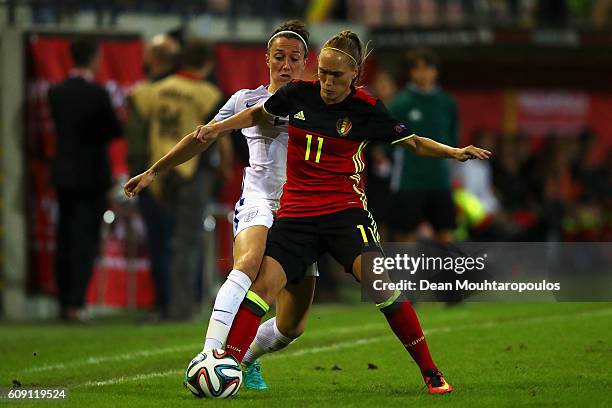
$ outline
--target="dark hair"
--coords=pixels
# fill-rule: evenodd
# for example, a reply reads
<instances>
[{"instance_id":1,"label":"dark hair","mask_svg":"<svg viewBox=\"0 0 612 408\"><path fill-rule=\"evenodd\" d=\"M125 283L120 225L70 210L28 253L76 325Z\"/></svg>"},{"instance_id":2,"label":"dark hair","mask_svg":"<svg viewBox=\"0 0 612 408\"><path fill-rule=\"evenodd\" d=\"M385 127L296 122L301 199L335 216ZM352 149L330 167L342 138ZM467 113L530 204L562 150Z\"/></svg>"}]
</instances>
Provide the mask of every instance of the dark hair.
<instances>
[{"instance_id":1,"label":"dark hair","mask_svg":"<svg viewBox=\"0 0 612 408\"><path fill-rule=\"evenodd\" d=\"M87 67L92 61L96 55L98 51L98 47L96 41L91 39L79 38L71 42L70 47L70 52L73 62L75 66L80 68Z\"/></svg>"},{"instance_id":2,"label":"dark hair","mask_svg":"<svg viewBox=\"0 0 612 408\"><path fill-rule=\"evenodd\" d=\"M352 57L359 71L357 77L353 80L353 84L358 81L362 73L362 66L368 54L359 37L356 33L347 30L339 33L327 40L321 49L327 48L326 47L339 49Z\"/></svg>"},{"instance_id":3,"label":"dark hair","mask_svg":"<svg viewBox=\"0 0 612 408\"><path fill-rule=\"evenodd\" d=\"M171 67L175 67L179 64L180 52L180 42L173 37L168 35L163 35L163 37L155 37L161 39L154 43L150 43L149 48L151 54L160 65Z\"/></svg>"},{"instance_id":4,"label":"dark hair","mask_svg":"<svg viewBox=\"0 0 612 408\"><path fill-rule=\"evenodd\" d=\"M420 48L409 51L406 55L406 63L409 69L415 68L419 61L423 62L426 66L438 69L439 67L439 58L436 53L429 49L425 48Z\"/></svg>"},{"instance_id":5,"label":"dark hair","mask_svg":"<svg viewBox=\"0 0 612 408\"><path fill-rule=\"evenodd\" d=\"M303 38L306 43L305 53L304 57L307 57L308 53L309 41L309 32L306 27L305 23L299 20L296 19L287 21L282 24L274 31L270 37L271 38L276 34L282 31L291 31L297 34ZM290 38L299 40L299 37L288 33L280 34L279 37ZM268 51L269 53L269 46Z\"/></svg>"},{"instance_id":6,"label":"dark hair","mask_svg":"<svg viewBox=\"0 0 612 408\"><path fill-rule=\"evenodd\" d=\"M193 38L187 42L182 53L182 59L181 57L182 66L186 68L200 68L212 59L213 51L212 53L212 48L206 40L199 38Z\"/></svg>"}]
</instances>

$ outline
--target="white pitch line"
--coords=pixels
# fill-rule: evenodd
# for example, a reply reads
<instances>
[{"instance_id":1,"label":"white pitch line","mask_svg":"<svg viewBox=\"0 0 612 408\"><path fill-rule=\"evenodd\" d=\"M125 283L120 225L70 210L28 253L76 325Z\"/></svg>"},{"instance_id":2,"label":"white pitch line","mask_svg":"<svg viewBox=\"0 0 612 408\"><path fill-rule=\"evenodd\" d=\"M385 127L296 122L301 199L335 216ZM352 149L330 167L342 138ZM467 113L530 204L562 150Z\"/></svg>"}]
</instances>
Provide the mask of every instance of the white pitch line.
<instances>
[{"instance_id":1,"label":"white pitch line","mask_svg":"<svg viewBox=\"0 0 612 408\"><path fill-rule=\"evenodd\" d=\"M612 314L612 309L602 309L594 311L577 313L568 315L544 316L517 320L499 321L489 321L475 324L451 327L441 327L424 330L424 334L429 335L436 333L445 333L469 329L489 329L507 325L519 325L564 320L571 318L583 318L605 316ZM294 357L310 354L332 351L345 348L350 348L385 340L395 340L394 336L388 335L348 341L337 343L327 346L314 347L290 352L283 352L276 354L264 356L267 359ZM127 382L145 380L172 375L180 375L181 370L169 370L167 371L135 375L136 376L112 378L104 381L92 381L72 386L72 388L77 388L91 386L101 386L112 385Z\"/></svg>"},{"instance_id":2,"label":"white pitch line","mask_svg":"<svg viewBox=\"0 0 612 408\"><path fill-rule=\"evenodd\" d=\"M120 377L104 381L92 381L76 385L71 388L85 387L94 386L96 387L112 385L129 381L148 380L153 378L169 376L172 374L178 375L182 374L180 370L167 370L167 371L155 373L146 374L142 374L128 377Z\"/></svg>"},{"instance_id":3,"label":"white pitch line","mask_svg":"<svg viewBox=\"0 0 612 408\"><path fill-rule=\"evenodd\" d=\"M187 345L148 350L131 352L118 355L90 357L65 363L50 364L28 368L22 372L26 373L41 372L60 369L73 368L89 365L98 365L103 363L127 361L135 359L181 352L198 351L201 349L201 343L195 343ZM314 338L328 334L347 334L379 328L384 328L384 324L370 324L358 326L346 327L335 329L333 333L320 331L315 333L309 333L309 338Z\"/></svg>"},{"instance_id":4,"label":"white pitch line","mask_svg":"<svg viewBox=\"0 0 612 408\"><path fill-rule=\"evenodd\" d=\"M116 362L127 361L139 358L143 358L166 354L198 350L201 345L193 343L195 344L164 348L138 351L112 356L108 356L90 357L79 360L66 363L53 364L34 367L24 370L24 373L39 372L61 369L72 368L88 365L96 365L108 362Z\"/></svg>"},{"instance_id":5,"label":"white pitch line","mask_svg":"<svg viewBox=\"0 0 612 408\"><path fill-rule=\"evenodd\" d=\"M345 348L355 347L380 341L385 340L388 338L394 338L388 335L374 337L354 340L331 344L332 345L307 348L291 352L270 354L266 356L265 360L280 358L295 357L304 355L337 350Z\"/></svg>"}]
</instances>

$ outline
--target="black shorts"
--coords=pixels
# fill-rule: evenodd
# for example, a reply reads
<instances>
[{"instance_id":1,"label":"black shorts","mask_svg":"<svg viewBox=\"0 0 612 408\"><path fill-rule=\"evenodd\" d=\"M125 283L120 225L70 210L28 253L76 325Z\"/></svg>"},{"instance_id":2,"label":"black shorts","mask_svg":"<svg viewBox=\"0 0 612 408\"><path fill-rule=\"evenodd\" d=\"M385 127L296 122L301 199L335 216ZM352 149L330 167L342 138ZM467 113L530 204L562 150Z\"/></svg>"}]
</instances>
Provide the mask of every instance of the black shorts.
<instances>
[{"instance_id":1,"label":"black shorts","mask_svg":"<svg viewBox=\"0 0 612 408\"><path fill-rule=\"evenodd\" d=\"M352 273L352 266L356 258L362 253L372 251L381 252L376 222L368 211L358 208L351 208L335 213L312 217L296 218L279 218L275 220L268 235L265 255L274 258L283 267L289 283L299 283L303 278L307 267L316 261L323 254L328 253L342 265L347 273Z\"/></svg>"},{"instance_id":2,"label":"black shorts","mask_svg":"<svg viewBox=\"0 0 612 408\"><path fill-rule=\"evenodd\" d=\"M390 206L389 223L392 230L400 232L411 232L415 230L422 221L428 221L432 226L435 231L452 230L456 228L456 210L451 190L425 190L421 191L416 191L396 192L392 197Z\"/></svg>"}]
</instances>

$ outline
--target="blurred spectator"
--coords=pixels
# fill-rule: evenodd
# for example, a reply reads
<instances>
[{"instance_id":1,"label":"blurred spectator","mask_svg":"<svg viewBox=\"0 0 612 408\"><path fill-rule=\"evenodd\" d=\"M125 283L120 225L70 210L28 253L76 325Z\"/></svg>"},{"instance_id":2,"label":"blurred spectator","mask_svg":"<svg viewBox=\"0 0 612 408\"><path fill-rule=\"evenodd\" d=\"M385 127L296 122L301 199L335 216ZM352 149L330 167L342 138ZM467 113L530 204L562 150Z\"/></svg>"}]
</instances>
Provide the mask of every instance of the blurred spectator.
<instances>
[{"instance_id":1,"label":"blurred spectator","mask_svg":"<svg viewBox=\"0 0 612 408\"><path fill-rule=\"evenodd\" d=\"M578 140L576 144L577 150L572 158L571 168L573 178L579 183L580 197L580 201L588 201L597 197L601 192L605 191L605 185L601 177L601 171L599 149L598 141L596 136L591 130L587 129L578 135Z\"/></svg>"},{"instance_id":2,"label":"blurred spectator","mask_svg":"<svg viewBox=\"0 0 612 408\"><path fill-rule=\"evenodd\" d=\"M187 0L178 2L130 0L116 0L104 2L89 2L81 0L64 0L55 2L35 1L29 2L33 21L42 24L77 21L80 11L94 12L97 25L116 25L121 13L150 13L179 15L184 21L199 15L211 15L228 18L231 32L237 28L237 19L254 17L264 19L264 23L271 23L275 20L289 17L302 16L311 22L318 23L328 21L350 21L376 27L381 26L411 27L420 26L453 26L477 23L492 25L534 26L534 22L544 26L564 26L571 22L586 22L590 19L595 28L602 29L610 26L612 11L612 0L327 0L261 0L256 2L249 0Z\"/></svg>"},{"instance_id":3,"label":"blurred spectator","mask_svg":"<svg viewBox=\"0 0 612 408\"><path fill-rule=\"evenodd\" d=\"M612 0L595 0L595 3L592 9L592 15L591 19L593 24L596 29L604 29L612 27Z\"/></svg>"},{"instance_id":4,"label":"blurred spectator","mask_svg":"<svg viewBox=\"0 0 612 408\"><path fill-rule=\"evenodd\" d=\"M110 164L107 150L110 140L121 135L121 128L106 90L93 82L99 59L97 43L87 40L76 40L71 45L70 50L74 65L67 79L49 90L48 99L57 138L56 151L52 167L52 182L56 190L59 212L57 230L56 264L55 269L62 318L68 321L80 321L85 318L82 312L84 306L86 290L93 271L93 264L98 252L102 215L107 205L106 195L112 184Z\"/></svg>"},{"instance_id":5,"label":"blurred spectator","mask_svg":"<svg viewBox=\"0 0 612 408\"><path fill-rule=\"evenodd\" d=\"M493 171L490 161L470 160L457 166L457 174L460 182L464 189L473 194L480 202L487 213L497 213L500 209L499 201L495 195L493 181ZM495 151L494 144L494 134L485 130L481 130L476 132L472 139L472 144L493 152Z\"/></svg>"},{"instance_id":6,"label":"blurred spectator","mask_svg":"<svg viewBox=\"0 0 612 408\"><path fill-rule=\"evenodd\" d=\"M417 229L423 220L429 221L434 230L434 238L439 241L448 242L452 240L452 231L455 227L455 209L451 192L450 162L446 160L418 157L400 148L396 148L394 154L394 164L390 188L395 192L390 209L394 222L392 226L394 239L400 241L411 241L416 239ZM431 50L418 49L408 53L407 66L411 81L399 94L389 106L391 113L399 120L405 123L414 133L434 139L442 143L453 146L457 145L457 133L458 127L457 106L452 96L437 86L438 68L438 58Z\"/></svg>"},{"instance_id":7,"label":"blurred spectator","mask_svg":"<svg viewBox=\"0 0 612 408\"><path fill-rule=\"evenodd\" d=\"M545 137L539 150L532 150L532 139L525 135L512 135L502 138L492 161L494 172L494 184L501 206L500 218L510 229L492 239L532 241L587 240L605 240L610 227L609 207L606 211L606 198L610 193L612 184L609 179L609 170L600 162L599 145L594 134L589 131L585 131L578 135L560 136L556 134L550 134Z\"/></svg>"},{"instance_id":8,"label":"blurred spectator","mask_svg":"<svg viewBox=\"0 0 612 408\"><path fill-rule=\"evenodd\" d=\"M571 143L572 145L576 140L561 141L557 135L550 135L545 155L541 158L546 164L544 168L544 181L543 190L544 194L543 207L543 217L546 221L547 239L553 241L562 239L562 221L570 208L568 207L574 202L577 197L577 193L575 181L572 176L570 155L569 157Z\"/></svg>"},{"instance_id":9,"label":"blurred spectator","mask_svg":"<svg viewBox=\"0 0 612 408\"><path fill-rule=\"evenodd\" d=\"M320 23L328 20L332 13L334 6L334 0L311 0L307 9L306 14L307 20L309 24L314 23Z\"/></svg>"},{"instance_id":10,"label":"blurred spectator","mask_svg":"<svg viewBox=\"0 0 612 408\"><path fill-rule=\"evenodd\" d=\"M573 190L575 194L572 201L565 203L565 212L562 227L564 240L593 241L598 240L605 241L610 231L610 198L612 190L610 160L612 154L608 153L607 157L601 160L600 147L596 136L591 130L585 130L576 137L575 144L575 152L571 159L571 177L573 184Z\"/></svg>"},{"instance_id":11,"label":"blurred spectator","mask_svg":"<svg viewBox=\"0 0 612 408\"><path fill-rule=\"evenodd\" d=\"M391 74L387 70L382 69L377 71L373 78L372 83L368 86L368 90L370 93L378 98L387 106L391 103L397 94L398 89L397 84L395 80Z\"/></svg>"},{"instance_id":12,"label":"blurred spectator","mask_svg":"<svg viewBox=\"0 0 612 408\"><path fill-rule=\"evenodd\" d=\"M130 175L134 176L146 170L151 162L149 131L150 123L144 113L149 106L151 87L157 82L176 72L179 63L180 45L174 38L166 35L157 35L146 45L144 55L144 70L148 78L133 88L128 96L128 120L126 128L126 135L128 142L127 158ZM139 209L146 226L150 262L155 294L156 316L166 316L170 293L170 243L172 223L172 215L169 208L159 205L149 190L145 189L140 194L138 198Z\"/></svg>"},{"instance_id":13,"label":"blurred spectator","mask_svg":"<svg viewBox=\"0 0 612 408\"><path fill-rule=\"evenodd\" d=\"M493 159L494 172L493 176L500 203L504 209L511 211L523 209L527 207L527 193L528 189L527 184L522 177L521 170L521 164L517 159L517 147L512 136L506 136L501 138L498 144L497 153Z\"/></svg>"},{"instance_id":14,"label":"blurred spectator","mask_svg":"<svg viewBox=\"0 0 612 408\"><path fill-rule=\"evenodd\" d=\"M390 193L390 188L389 188L392 164L385 152L384 147L374 143L367 146L365 151L366 163L366 191L368 199L368 208L374 215L378 223L379 232L383 240L387 239L387 230L389 202L388 198ZM386 106L393 100L397 93L397 85L390 73L384 70L379 70L375 75L370 86L368 86L368 91L373 95L378 97Z\"/></svg>"},{"instance_id":15,"label":"blurred spectator","mask_svg":"<svg viewBox=\"0 0 612 408\"><path fill-rule=\"evenodd\" d=\"M547 26L562 27L567 25L568 21L568 12L566 0L539 0L538 5L538 21L539 25Z\"/></svg>"},{"instance_id":16,"label":"blurred spectator","mask_svg":"<svg viewBox=\"0 0 612 408\"><path fill-rule=\"evenodd\" d=\"M213 148L175 168L170 172L159 176L157 181L151 185L150 190L157 205L171 214L170 247L163 248L169 261L171 278L168 305L161 318L188 319L194 314L196 305L197 282L200 275L201 255L203 243L202 217L215 180L215 153L217 149ZM181 70L151 85L142 104L142 113L149 125L149 135L150 165L160 159L183 137L194 130L197 125L208 122L213 117L222 101L222 95L219 89L205 80L212 71L214 64L211 45L199 39L192 39L186 45L182 55ZM216 144L221 152L221 168L230 168L231 148L228 141Z\"/></svg>"},{"instance_id":17,"label":"blurred spectator","mask_svg":"<svg viewBox=\"0 0 612 408\"><path fill-rule=\"evenodd\" d=\"M128 96L129 112L126 134L128 141L128 153L127 157L130 175L134 176L146 170L149 161L148 142L148 124L144 119L142 113L142 104L146 103L147 90L152 84L176 72L179 60L180 44L173 38L166 35L157 35L145 47L143 59L143 69L148 79L140 83L131 90Z\"/></svg>"}]
</instances>

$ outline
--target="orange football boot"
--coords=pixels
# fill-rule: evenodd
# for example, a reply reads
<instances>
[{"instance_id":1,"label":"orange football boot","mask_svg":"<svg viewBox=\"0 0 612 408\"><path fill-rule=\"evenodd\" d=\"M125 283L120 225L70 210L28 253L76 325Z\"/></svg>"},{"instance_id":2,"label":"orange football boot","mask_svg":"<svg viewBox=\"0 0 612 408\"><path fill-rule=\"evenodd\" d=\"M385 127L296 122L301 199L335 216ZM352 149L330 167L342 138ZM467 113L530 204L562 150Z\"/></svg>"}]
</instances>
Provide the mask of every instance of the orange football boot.
<instances>
[{"instance_id":1,"label":"orange football boot","mask_svg":"<svg viewBox=\"0 0 612 408\"><path fill-rule=\"evenodd\" d=\"M444 394L452 392L453 388L450 384L446 382L441 372L436 369L430 369L425 372L424 376L424 380L428 388L429 394Z\"/></svg>"}]
</instances>

